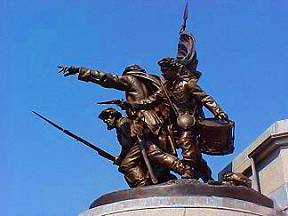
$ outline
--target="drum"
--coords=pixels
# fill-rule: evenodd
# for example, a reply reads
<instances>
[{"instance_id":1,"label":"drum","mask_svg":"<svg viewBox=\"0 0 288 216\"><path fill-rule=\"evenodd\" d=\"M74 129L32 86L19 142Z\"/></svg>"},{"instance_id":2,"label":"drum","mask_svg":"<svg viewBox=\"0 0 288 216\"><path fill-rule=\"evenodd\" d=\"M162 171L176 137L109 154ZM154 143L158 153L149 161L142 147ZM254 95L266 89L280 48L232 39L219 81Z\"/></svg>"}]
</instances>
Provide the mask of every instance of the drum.
<instances>
[{"instance_id":1,"label":"drum","mask_svg":"<svg viewBox=\"0 0 288 216\"><path fill-rule=\"evenodd\" d=\"M198 122L199 134L198 138L198 142L201 152L205 154L212 155L225 155L233 153L234 149L234 133L235 123L232 121L225 122L214 118L207 118Z\"/></svg>"}]
</instances>

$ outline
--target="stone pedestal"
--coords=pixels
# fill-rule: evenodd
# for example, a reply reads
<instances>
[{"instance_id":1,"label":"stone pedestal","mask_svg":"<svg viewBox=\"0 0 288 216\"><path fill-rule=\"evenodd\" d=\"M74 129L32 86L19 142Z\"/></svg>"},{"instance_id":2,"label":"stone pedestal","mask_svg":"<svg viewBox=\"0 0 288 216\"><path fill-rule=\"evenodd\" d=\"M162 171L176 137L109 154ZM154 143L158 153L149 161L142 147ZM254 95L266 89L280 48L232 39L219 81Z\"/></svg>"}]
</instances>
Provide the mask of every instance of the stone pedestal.
<instances>
[{"instance_id":1,"label":"stone pedestal","mask_svg":"<svg viewBox=\"0 0 288 216\"><path fill-rule=\"evenodd\" d=\"M119 191L104 195L96 200L92 203L89 210L80 214L79 216L98 216L102 215L125 216L178 216L245 216L265 215L266 216L285 216L274 208L274 205L272 200L251 189L242 186L218 185L210 185L191 180L178 180L166 184Z\"/></svg>"}]
</instances>

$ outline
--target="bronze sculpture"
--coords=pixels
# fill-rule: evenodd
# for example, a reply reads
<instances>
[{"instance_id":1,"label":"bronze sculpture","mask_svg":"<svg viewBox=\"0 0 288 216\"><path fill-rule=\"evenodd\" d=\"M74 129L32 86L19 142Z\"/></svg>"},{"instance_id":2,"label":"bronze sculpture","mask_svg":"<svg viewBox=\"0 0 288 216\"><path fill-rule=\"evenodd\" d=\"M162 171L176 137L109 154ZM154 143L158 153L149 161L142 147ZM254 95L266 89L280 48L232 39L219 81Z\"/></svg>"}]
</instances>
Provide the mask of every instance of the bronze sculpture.
<instances>
[{"instance_id":1,"label":"bronze sculpture","mask_svg":"<svg viewBox=\"0 0 288 216\"><path fill-rule=\"evenodd\" d=\"M105 88L111 88L125 92L125 97L128 103L133 103L146 98L155 92L160 88L160 80L158 76L149 74L142 68L138 65L131 65L126 67L121 76L87 68L74 66L70 67L62 66L58 66L59 72L63 72L64 76L68 76L78 74L78 79L88 82L92 82L102 86ZM141 110L133 111L127 107L122 104L122 108L126 109L127 116L131 116L138 117L145 121L153 133L161 137L166 137L162 135L165 130L161 129L161 127L163 120L157 113L157 110L161 109L161 113L165 112L160 106L156 108Z\"/></svg>"},{"instance_id":2,"label":"bronze sculpture","mask_svg":"<svg viewBox=\"0 0 288 216\"><path fill-rule=\"evenodd\" d=\"M197 144L197 122L204 118L202 107L203 106L207 107L219 120L228 121L228 116L222 110L212 97L205 93L197 84L197 80L188 74L192 71L185 72L181 64L178 63L176 59L170 58L164 58L158 62L161 68L162 73L165 80L165 86L154 94L146 99L130 104L131 109L135 110L138 109L149 109L157 103L167 103L167 101L171 101L171 107L173 106L175 111L174 116L171 116L174 127L176 139L177 139L177 145L182 151L183 161L192 168L196 168L203 165L204 162L201 156L201 152ZM206 172L208 175L204 176L204 181L211 179L211 173L208 167L206 167Z\"/></svg>"},{"instance_id":3,"label":"bronze sculpture","mask_svg":"<svg viewBox=\"0 0 288 216\"><path fill-rule=\"evenodd\" d=\"M115 163L119 165L119 171L123 173L129 183L132 187L143 186L168 180L158 172L158 176L155 176L153 166L152 168L150 162L154 165L160 165L163 169L171 170L179 174L184 178L191 177L190 170L176 157L168 153L161 150L158 146L158 139L150 130L145 122L140 119L135 119L127 117L123 117L121 113L112 108L107 108L100 113L99 118L103 120L107 125L108 130L116 129L117 138L122 148L122 150ZM146 174L148 170L149 179ZM148 159L148 161L144 160Z\"/></svg>"},{"instance_id":4,"label":"bronze sculpture","mask_svg":"<svg viewBox=\"0 0 288 216\"><path fill-rule=\"evenodd\" d=\"M197 70L198 62L193 35L185 30L188 14L186 5L180 33L177 56L162 58L158 63L163 74L158 76L148 73L138 65L131 65L126 67L122 75L117 75L82 67L69 66L59 66L59 72L64 74L64 76L77 75L79 80L95 83L105 88L110 88L125 92L125 99L107 99L97 104L106 105L117 105L127 114L121 113L114 108L106 108L98 116L107 126L107 130L115 130L121 149L119 156L115 156L56 124L37 113L33 113L74 139L95 150L103 157L113 162L124 177L131 189L113 192L100 197L93 202L89 208L95 210L87 211L84 215L113 214L132 214L136 212L148 214L155 212L158 216L162 210L171 209L171 213L185 214L187 209L193 214L202 213L204 208L210 216L212 212L222 212L227 209L228 214L235 210L247 213L241 209L245 205L250 213L250 203L245 204L245 201L273 208L273 201L251 189L251 180L240 173L227 173L218 181L213 180L211 170L202 156L203 154L216 155L223 155L232 153L234 149L234 124L214 99L199 86L198 81L203 74ZM213 118L206 118L204 114L204 107L213 114ZM206 205L208 201L211 206ZM218 205L225 202L225 205Z\"/></svg>"},{"instance_id":5,"label":"bronze sculpture","mask_svg":"<svg viewBox=\"0 0 288 216\"><path fill-rule=\"evenodd\" d=\"M123 173L130 187L144 186L163 182L176 178L170 171L176 172L183 178L202 179L205 183L212 179L211 170L202 157L202 153L211 154L228 154L232 152L234 135L232 131L234 125L227 115L210 95L203 91L197 83L201 75L197 68L198 61L195 48L195 40L192 34L186 32L186 21L188 17L188 10L186 5L183 18L183 23L180 29L179 35L178 52L176 58L163 58L158 63L161 69L163 78L148 73L138 65L131 65L125 68L121 76L83 67L67 66L58 66L59 72L67 76L78 74L78 80L95 83L105 88L111 88L125 92L125 100L115 100L100 102L100 104L116 104L126 111L126 117L119 112L112 108L104 109L99 116L107 125L109 130L116 129L117 138L122 148L121 154L116 159L114 163L119 165L119 171ZM210 133L206 128L205 121L216 124L216 132ZM216 118L210 119L205 119L203 107L207 108ZM181 149L182 159L177 156L176 148ZM224 130L218 133L220 129L219 125L223 126Z\"/></svg>"}]
</instances>

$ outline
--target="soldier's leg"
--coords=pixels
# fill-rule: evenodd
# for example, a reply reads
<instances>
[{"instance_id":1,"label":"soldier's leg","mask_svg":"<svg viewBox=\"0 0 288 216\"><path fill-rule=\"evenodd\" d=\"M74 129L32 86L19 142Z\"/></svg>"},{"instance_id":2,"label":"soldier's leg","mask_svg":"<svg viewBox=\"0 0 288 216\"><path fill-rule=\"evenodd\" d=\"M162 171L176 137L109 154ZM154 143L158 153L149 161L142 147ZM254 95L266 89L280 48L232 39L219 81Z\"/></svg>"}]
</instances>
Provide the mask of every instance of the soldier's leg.
<instances>
[{"instance_id":1,"label":"soldier's leg","mask_svg":"<svg viewBox=\"0 0 288 216\"><path fill-rule=\"evenodd\" d=\"M163 152L158 146L154 144L150 144L146 146L147 155L151 161L159 164L165 168L169 170L171 170L179 174L183 177L189 178L193 178L193 172L191 172L191 169L183 164L178 158L168 153Z\"/></svg>"},{"instance_id":2,"label":"soldier's leg","mask_svg":"<svg viewBox=\"0 0 288 216\"><path fill-rule=\"evenodd\" d=\"M204 182L208 182L208 180L213 180L212 175L211 169L209 167L207 163L202 157L201 152L197 144L196 139L195 133L191 130L187 131L183 130L179 139L179 143L178 144L179 146L182 150L183 161L184 163L189 165L193 168L194 168L196 174L195 175L196 179L197 179L201 178Z\"/></svg>"},{"instance_id":3,"label":"soldier's leg","mask_svg":"<svg viewBox=\"0 0 288 216\"><path fill-rule=\"evenodd\" d=\"M173 174L170 172L170 170L163 168L158 168L157 170L157 167L155 172L154 172L157 177L158 182L161 183L166 182L172 180L177 180L177 177ZM161 171L159 174L159 170ZM154 168L153 170L155 170Z\"/></svg>"},{"instance_id":4,"label":"soldier's leg","mask_svg":"<svg viewBox=\"0 0 288 216\"><path fill-rule=\"evenodd\" d=\"M145 166L143 164L141 154L138 146L136 145L132 147L131 148L125 157L120 163L119 167L119 171L123 173L125 175L125 179L127 180L130 187L137 187L142 186L151 185L151 182L149 178L147 178Z\"/></svg>"},{"instance_id":5,"label":"soldier's leg","mask_svg":"<svg viewBox=\"0 0 288 216\"><path fill-rule=\"evenodd\" d=\"M195 133L193 133L192 129L188 129L190 130L181 130L181 132L177 143L179 148L180 146L184 164L191 167L191 169L194 173L197 170L199 158L201 158L201 153L199 147L197 146L196 137ZM195 178L198 179L196 176L195 174Z\"/></svg>"},{"instance_id":6,"label":"soldier's leg","mask_svg":"<svg viewBox=\"0 0 288 216\"><path fill-rule=\"evenodd\" d=\"M209 180L213 180L212 173L212 172L206 161L202 158L201 157L198 161L198 165L197 168L199 169L199 173L200 177L205 183L209 181Z\"/></svg>"},{"instance_id":7,"label":"soldier's leg","mask_svg":"<svg viewBox=\"0 0 288 216\"><path fill-rule=\"evenodd\" d=\"M126 179L130 187L137 187L151 185L151 184L150 180L146 177L146 173L141 166L135 166L124 172L125 179Z\"/></svg>"}]
</instances>

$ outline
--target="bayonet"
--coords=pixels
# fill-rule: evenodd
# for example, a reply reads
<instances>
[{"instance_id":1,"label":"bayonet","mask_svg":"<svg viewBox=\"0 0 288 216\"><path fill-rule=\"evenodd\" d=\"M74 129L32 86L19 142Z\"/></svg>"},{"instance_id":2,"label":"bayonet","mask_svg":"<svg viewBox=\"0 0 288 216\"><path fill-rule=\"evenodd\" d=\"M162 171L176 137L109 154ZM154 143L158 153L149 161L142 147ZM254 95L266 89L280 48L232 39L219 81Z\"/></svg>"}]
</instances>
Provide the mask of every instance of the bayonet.
<instances>
[{"instance_id":1,"label":"bayonet","mask_svg":"<svg viewBox=\"0 0 288 216\"><path fill-rule=\"evenodd\" d=\"M115 162L115 157L107 152L89 142L80 137L73 133L68 130L65 129L48 119L38 113L34 111L32 111L33 113L39 117L53 126L67 135L75 139L80 142L96 151L99 155L111 161Z\"/></svg>"},{"instance_id":2,"label":"bayonet","mask_svg":"<svg viewBox=\"0 0 288 216\"><path fill-rule=\"evenodd\" d=\"M183 15L183 22L181 26L179 34L180 33L181 33L185 31L186 29L186 24L188 17L188 2L187 0L185 7Z\"/></svg>"}]
</instances>

